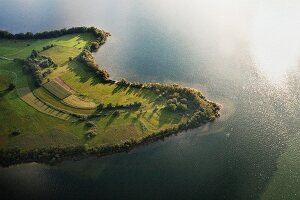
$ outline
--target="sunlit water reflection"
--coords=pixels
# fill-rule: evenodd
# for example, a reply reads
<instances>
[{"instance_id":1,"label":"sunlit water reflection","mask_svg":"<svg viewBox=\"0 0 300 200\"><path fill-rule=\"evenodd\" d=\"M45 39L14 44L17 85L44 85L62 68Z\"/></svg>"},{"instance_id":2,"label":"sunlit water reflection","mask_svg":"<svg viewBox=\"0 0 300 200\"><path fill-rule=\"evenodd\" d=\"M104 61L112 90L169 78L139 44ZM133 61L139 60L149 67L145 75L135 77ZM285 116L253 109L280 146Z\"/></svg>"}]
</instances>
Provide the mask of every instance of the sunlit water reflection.
<instances>
[{"instance_id":1,"label":"sunlit water reflection","mask_svg":"<svg viewBox=\"0 0 300 200\"><path fill-rule=\"evenodd\" d=\"M299 197L299 148L300 115L299 111L300 85L299 63L300 49L300 2L296 0L253 0L203 0L199 1L161 0L128 1L90 0L83 1L59 0L47 1L31 0L26 3L22 0L3 1L0 8L0 26L14 32L39 31L69 26L92 25L99 26L111 32L112 36L96 55L97 61L106 67L114 79L125 78L135 81L175 82L202 90L205 95L223 105L222 116L215 123L136 149L128 154L124 153L100 159L91 158L77 162L68 161L54 167L39 165L24 165L0 170L0 180L1 190L16 196L26 194L40 197L81 198L99 196L112 199L123 197L139 199L171 198L206 199L256 199L260 197L278 199Z\"/></svg>"},{"instance_id":2,"label":"sunlit water reflection","mask_svg":"<svg viewBox=\"0 0 300 200\"><path fill-rule=\"evenodd\" d=\"M271 82L280 82L287 78L288 73L291 68L294 68L298 65L300 52L300 37L299 39L300 31L300 15L299 11L300 3L299 1L272 1L272 6L270 6L270 0L261 2L256 14L253 32L253 52L257 66L267 77Z\"/></svg>"}]
</instances>

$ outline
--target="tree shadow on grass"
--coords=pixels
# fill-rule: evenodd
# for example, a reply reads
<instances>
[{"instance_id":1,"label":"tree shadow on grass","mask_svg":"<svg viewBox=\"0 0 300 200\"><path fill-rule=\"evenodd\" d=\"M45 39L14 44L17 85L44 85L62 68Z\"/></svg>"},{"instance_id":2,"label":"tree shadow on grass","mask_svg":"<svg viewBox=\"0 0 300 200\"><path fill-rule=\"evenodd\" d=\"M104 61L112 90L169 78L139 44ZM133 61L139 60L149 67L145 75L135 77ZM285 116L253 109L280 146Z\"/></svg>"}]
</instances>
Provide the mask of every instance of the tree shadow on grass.
<instances>
[{"instance_id":1,"label":"tree shadow on grass","mask_svg":"<svg viewBox=\"0 0 300 200\"><path fill-rule=\"evenodd\" d=\"M88 68L89 67L79 61L77 56L77 58L72 61L68 63L67 69L74 73L78 78L79 76L79 81L82 83L84 83L90 80L91 78L91 84L92 86L97 84L102 83L98 77L97 76L95 72Z\"/></svg>"},{"instance_id":2,"label":"tree shadow on grass","mask_svg":"<svg viewBox=\"0 0 300 200\"><path fill-rule=\"evenodd\" d=\"M106 127L110 126L113 122L118 116L111 115L109 119L106 124Z\"/></svg>"},{"instance_id":3,"label":"tree shadow on grass","mask_svg":"<svg viewBox=\"0 0 300 200\"><path fill-rule=\"evenodd\" d=\"M161 109L160 112L161 112L159 116L159 127L161 127L165 124L177 124L181 121L182 117L181 115L174 112L175 113L171 113L170 111L163 109Z\"/></svg>"},{"instance_id":4,"label":"tree shadow on grass","mask_svg":"<svg viewBox=\"0 0 300 200\"><path fill-rule=\"evenodd\" d=\"M115 94L120 92L125 91L127 90L128 86L117 85L114 89L113 88L112 94Z\"/></svg>"},{"instance_id":5,"label":"tree shadow on grass","mask_svg":"<svg viewBox=\"0 0 300 200\"><path fill-rule=\"evenodd\" d=\"M141 89L136 88L132 87L129 87L129 88L126 92L127 95L134 95L138 97L140 97L144 99L146 99L150 101L155 102L157 98L158 95L157 95L152 91L148 89L143 88Z\"/></svg>"},{"instance_id":6,"label":"tree shadow on grass","mask_svg":"<svg viewBox=\"0 0 300 200\"><path fill-rule=\"evenodd\" d=\"M78 34L76 33L73 33L69 34L58 37L56 41L58 42L61 41L63 42L68 41L74 38L75 37L77 37L76 41L89 41L92 39L90 38L89 38L87 34L83 33Z\"/></svg>"},{"instance_id":7,"label":"tree shadow on grass","mask_svg":"<svg viewBox=\"0 0 300 200\"><path fill-rule=\"evenodd\" d=\"M14 90L6 89L1 91L0 92L0 97L3 97L10 92Z\"/></svg>"},{"instance_id":8,"label":"tree shadow on grass","mask_svg":"<svg viewBox=\"0 0 300 200\"><path fill-rule=\"evenodd\" d=\"M4 91L0 92L0 98L5 96L6 92L2 92Z\"/></svg>"},{"instance_id":9,"label":"tree shadow on grass","mask_svg":"<svg viewBox=\"0 0 300 200\"><path fill-rule=\"evenodd\" d=\"M149 116L148 117L149 120L152 118L155 113L157 113L157 110L153 109Z\"/></svg>"},{"instance_id":10,"label":"tree shadow on grass","mask_svg":"<svg viewBox=\"0 0 300 200\"><path fill-rule=\"evenodd\" d=\"M131 114L131 112L127 112L124 116L123 119L127 119Z\"/></svg>"}]
</instances>

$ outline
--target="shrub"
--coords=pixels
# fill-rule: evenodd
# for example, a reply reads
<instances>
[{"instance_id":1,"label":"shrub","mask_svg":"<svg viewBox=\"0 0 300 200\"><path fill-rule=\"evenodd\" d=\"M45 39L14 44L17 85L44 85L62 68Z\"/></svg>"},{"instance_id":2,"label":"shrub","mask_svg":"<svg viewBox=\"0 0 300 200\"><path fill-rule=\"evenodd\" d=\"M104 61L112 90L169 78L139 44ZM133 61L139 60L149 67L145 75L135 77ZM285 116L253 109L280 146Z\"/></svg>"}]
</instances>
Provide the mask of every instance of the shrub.
<instances>
[{"instance_id":1,"label":"shrub","mask_svg":"<svg viewBox=\"0 0 300 200\"><path fill-rule=\"evenodd\" d=\"M104 106L103 102L102 104L101 102L97 107L98 112L99 111L103 110Z\"/></svg>"},{"instance_id":2,"label":"shrub","mask_svg":"<svg viewBox=\"0 0 300 200\"><path fill-rule=\"evenodd\" d=\"M9 91L13 90L16 86L15 85L14 83L10 83L7 89Z\"/></svg>"},{"instance_id":3,"label":"shrub","mask_svg":"<svg viewBox=\"0 0 300 200\"><path fill-rule=\"evenodd\" d=\"M106 108L111 109L109 108L113 108L113 107L112 103L108 103Z\"/></svg>"},{"instance_id":4,"label":"shrub","mask_svg":"<svg viewBox=\"0 0 300 200\"><path fill-rule=\"evenodd\" d=\"M125 79L121 79L119 83L120 85L124 86L128 86L130 83Z\"/></svg>"},{"instance_id":5,"label":"shrub","mask_svg":"<svg viewBox=\"0 0 300 200\"><path fill-rule=\"evenodd\" d=\"M53 71L53 69L50 68L46 69L43 73L44 78L45 77Z\"/></svg>"},{"instance_id":6,"label":"shrub","mask_svg":"<svg viewBox=\"0 0 300 200\"><path fill-rule=\"evenodd\" d=\"M104 80L104 81L108 80L110 76L109 77L109 73L105 70L101 69L98 69L97 73L100 79Z\"/></svg>"},{"instance_id":7,"label":"shrub","mask_svg":"<svg viewBox=\"0 0 300 200\"><path fill-rule=\"evenodd\" d=\"M36 50L32 50L31 56L32 58L36 58L38 56L38 52Z\"/></svg>"},{"instance_id":8,"label":"shrub","mask_svg":"<svg viewBox=\"0 0 300 200\"><path fill-rule=\"evenodd\" d=\"M180 100L181 103L186 104L188 102L186 98L184 98Z\"/></svg>"},{"instance_id":9,"label":"shrub","mask_svg":"<svg viewBox=\"0 0 300 200\"><path fill-rule=\"evenodd\" d=\"M12 131L11 134L13 136L17 136L21 134L19 131Z\"/></svg>"},{"instance_id":10,"label":"shrub","mask_svg":"<svg viewBox=\"0 0 300 200\"><path fill-rule=\"evenodd\" d=\"M91 139L95 137L96 135L97 137L97 133L93 130L88 130L90 131L87 131L85 135L87 139Z\"/></svg>"},{"instance_id":11,"label":"shrub","mask_svg":"<svg viewBox=\"0 0 300 200\"><path fill-rule=\"evenodd\" d=\"M169 99L167 102L167 104L172 104L170 103L177 104L177 99L175 98L171 98L173 99Z\"/></svg>"},{"instance_id":12,"label":"shrub","mask_svg":"<svg viewBox=\"0 0 300 200\"><path fill-rule=\"evenodd\" d=\"M89 128L94 127L96 126L94 122L90 121L86 122L85 126Z\"/></svg>"},{"instance_id":13,"label":"shrub","mask_svg":"<svg viewBox=\"0 0 300 200\"><path fill-rule=\"evenodd\" d=\"M166 109L171 111L175 111L177 108L176 104L172 103L168 103L170 104L167 104L166 108L165 106Z\"/></svg>"},{"instance_id":14,"label":"shrub","mask_svg":"<svg viewBox=\"0 0 300 200\"><path fill-rule=\"evenodd\" d=\"M34 82L36 86L40 86L42 84L43 80L43 76L40 70L36 70L38 71L35 71L33 75L34 79Z\"/></svg>"},{"instance_id":15,"label":"shrub","mask_svg":"<svg viewBox=\"0 0 300 200\"><path fill-rule=\"evenodd\" d=\"M187 109L187 105L185 104L179 103L177 106L178 111L179 110L186 111Z\"/></svg>"},{"instance_id":16,"label":"shrub","mask_svg":"<svg viewBox=\"0 0 300 200\"><path fill-rule=\"evenodd\" d=\"M43 51L44 51L53 47L54 47L54 44L50 44L52 45L48 45L43 47Z\"/></svg>"},{"instance_id":17,"label":"shrub","mask_svg":"<svg viewBox=\"0 0 300 200\"><path fill-rule=\"evenodd\" d=\"M97 50L100 46L101 45L97 42L92 42L91 45L91 51L93 51Z\"/></svg>"}]
</instances>

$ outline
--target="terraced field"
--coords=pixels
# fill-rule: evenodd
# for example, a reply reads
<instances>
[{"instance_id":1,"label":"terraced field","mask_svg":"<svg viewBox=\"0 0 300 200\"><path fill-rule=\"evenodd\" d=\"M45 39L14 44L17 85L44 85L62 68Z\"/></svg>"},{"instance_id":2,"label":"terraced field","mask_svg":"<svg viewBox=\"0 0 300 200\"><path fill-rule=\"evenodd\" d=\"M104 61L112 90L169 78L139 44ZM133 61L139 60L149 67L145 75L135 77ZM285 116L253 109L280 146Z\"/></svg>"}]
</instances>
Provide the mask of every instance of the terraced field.
<instances>
[{"instance_id":1,"label":"terraced field","mask_svg":"<svg viewBox=\"0 0 300 200\"><path fill-rule=\"evenodd\" d=\"M68 96L67 98L63 99L63 101L66 105L77 108L88 109L96 109L97 105L93 102L92 101L88 101L87 99L84 100L75 95L71 94L73 95Z\"/></svg>"},{"instance_id":2,"label":"terraced field","mask_svg":"<svg viewBox=\"0 0 300 200\"><path fill-rule=\"evenodd\" d=\"M72 92L68 90L60 84L55 80L52 80L48 82L44 84L43 83L43 87L48 91L55 96L60 99L64 99L73 94L72 93Z\"/></svg>"},{"instance_id":3,"label":"terraced field","mask_svg":"<svg viewBox=\"0 0 300 200\"><path fill-rule=\"evenodd\" d=\"M71 105L71 106L65 103L64 102L63 100L59 99L42 87L41 87L34 90L33 93L38 99L46 104L51 106L52 107L67 113L71 113L77 115L89 115L95 112L95 108L90 109L88 108L84 109L80 107L80 108L73 105Z\"/></svg>"},{"instance_id":4,"label":"terraced field","mask_svg":"<svg viewBox=\"0 0 300 200\"><path fill-rule=\"evenodd\" d=\"M67 120L71 119L71 115L68 114L60 111L60 110L55 109L46 104L37 98L36 97L29 88L20 88L16 90L21 99L29 105L41 112L52 116L57 117L61 119Z\"/></svg>"}]
</instances>

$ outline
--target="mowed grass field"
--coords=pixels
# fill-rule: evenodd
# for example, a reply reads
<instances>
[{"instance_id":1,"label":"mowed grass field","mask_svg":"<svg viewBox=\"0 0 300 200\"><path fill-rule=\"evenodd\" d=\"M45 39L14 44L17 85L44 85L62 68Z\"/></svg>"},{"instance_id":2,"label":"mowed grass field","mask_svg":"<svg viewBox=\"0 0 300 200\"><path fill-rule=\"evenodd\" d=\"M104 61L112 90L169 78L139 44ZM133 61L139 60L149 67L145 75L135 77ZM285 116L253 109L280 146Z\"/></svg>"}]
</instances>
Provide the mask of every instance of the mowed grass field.
<instances>
[{"instance_id":1,"label":"mowed grass field","mask_svg":"<svg viewBox=\"0 0 300 200\"><path fill-rule=\"evenodd\" d=\"M14 61L0 60L0 70L6 70L16 74L16 89L0 97L0 148L18 147L25 150L50 146L62 147L86 144L91 147L106 144L117 144L129 139L140 139L154 132L177 125L180 122L186 121L187 117L175 112L170 112L163 109L165 101L156 101L157 95L154 91L129 87L119 86L115 84L100 82L96 75L80 62L76 58L85 46L95 39L93 35L84 33L86 34L72 34L57 38L41 40L0 40L0 55L9 58L27 58L33 49L40 51L42 55L52 58L57 65L59 66L46 77L51 81L61 79L68 87L72 88L74 94L65 96L60 98L52 91L43 87L36 88L32 83L31 77L23 73L21 65ZM92 139L87 139L85 135L89 128L86 127L86 122L78 121L74 123L64 111L82 115L88 115L94 113L96 109L96 105L100 103L118 105L130 104L136 102L142 103L141 107L137 109L128 109L120 110L120 114L116 116L110 111L104 112L98 117L91 119L96 126L92 128L98 135ZM21 88L30 88L31 92L26 98L35 104L31 105L22 99L22 95L18 95L18 90L22 91ZM43 47L51 44L55 45L51 48L42 52ZM11 131L19 131L21 134L17 136L11 136ZM6 77L0 77L4 86ZM60 87L50 86L56 89ZM60 88L58 93L64 89ZM69 57L73 58L70 62Z\"/></svg>"},{"instance_id":2,"label":"mowed grass field","mask_svg":"<svg viewBox=\"0 0 300 200\"><path fill-rule=\"evenodd\" d=\"M76 56L81 52L81 47L79 47L79 49L75 47L63 46L58 45L46 50L41 52L40 55L44 56L51 57L54 62L55 63L60 66L64 65L65 64L69 61L69 58L73 58L72 59Z\"/></svg>"},{"instance_id":3,"label":"mowed grass field","mask_svg":"<svg viewBox=\"0 0 300 200\"><path fill-rule=\"evenodd\" d=\"M75 48L75 50L84 48L90 41L94 39L94 36L90 33L84 33L82 34L71 34L56 38L47 39L35 40L18 40L0 39L0 56L3 56L9 58L24 58L28 57L33 49L40 51L46 46L53 44L57 46L70 47Z\"/></svg>"}]
</instances>

